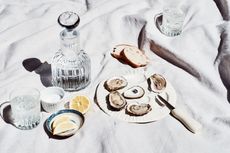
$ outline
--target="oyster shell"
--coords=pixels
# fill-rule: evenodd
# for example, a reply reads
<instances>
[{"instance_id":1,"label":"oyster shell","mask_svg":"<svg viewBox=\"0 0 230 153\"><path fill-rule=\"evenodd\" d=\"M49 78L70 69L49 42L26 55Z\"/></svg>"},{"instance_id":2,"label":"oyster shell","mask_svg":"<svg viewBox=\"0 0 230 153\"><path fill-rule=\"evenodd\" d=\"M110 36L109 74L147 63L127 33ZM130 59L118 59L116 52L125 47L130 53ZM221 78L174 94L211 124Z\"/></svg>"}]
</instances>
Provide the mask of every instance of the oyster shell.
<instances>
[{"instance_id":1,"label":"oyster shell","mask_svg":"<svg viewBox=\"0 0 230 153\"><path fill-rule=\"evenodd\" d=\"M134 86L126 90L123 94L124 97L128 99L134 99L141 98L145 93L144 89L142 87L138 86Z\"/></svg>"},{"instance_id":2,"label":"oyster shell","mask_svg":"<svg viewBox=\"0 0 230 153\"><path fill-rule=\"evenodd\" d=\"M108 98L109 105L111 106L113 110L117 110L117 111L122 109L123 108L124 108L127 103L123 96L117 91L113 91L109 93Z\"/></svg>"},{"instance_id":3,"label":"oyster shell","mask_svg":"<svg viewBox=\"0 0 230 153\"><path fill-rule=\"evenodd\" d=\"M142 116L146 114L152 110L151 105L144 103L141 104L137 103L132 103L128 105L127 105L126 109L126 113L133 116Z\"/></svg>"},{"instance_id":4,"label":"oyster shell","mask_svg":"<svg viewBox=\"0 0 230 153\"><path fill-rule=\"evenodd\" d=\"M149 87L151 91L158 93L163 91L166 87L166 79L162 76L159 74L155 74L153 75L148 78Z\"/></svg>"},{"instance_id":5,"label":"oyster shell","mask_svg":"<svg viewBox=\"0 0 230 153\"><path fill-rule=\"evenodd\" d=\"M126 85L127 87L128 82L127 81L124 77L113 77L109 79L105 82L104 87L109 91L113 91L124 88Z\"/></svg>"}]
</instances>

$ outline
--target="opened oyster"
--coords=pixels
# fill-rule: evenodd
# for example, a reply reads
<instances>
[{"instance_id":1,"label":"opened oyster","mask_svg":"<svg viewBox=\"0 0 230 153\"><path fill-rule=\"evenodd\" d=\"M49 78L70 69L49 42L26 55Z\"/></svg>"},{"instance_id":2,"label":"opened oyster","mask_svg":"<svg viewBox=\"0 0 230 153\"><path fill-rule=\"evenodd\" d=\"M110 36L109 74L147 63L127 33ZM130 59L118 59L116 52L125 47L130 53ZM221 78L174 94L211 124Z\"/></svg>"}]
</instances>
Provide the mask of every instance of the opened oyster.
<instances>
[{"instance_id":1,"label":"opened oyster","mask_svg":"<svg viewBox=\"0 0 230 153\"><path fill-rule=\"evenodd\" d=\"M126 85L127 87L128 82L127 81L124 77L114 77L109 79L105 82L104 87L109 91L113 91L124 88Z\"/></svg>"},{"instance_id":2,"label":"opened oyster","mask_svg":"<svg viewBox=\"0 0 230 153\"><path fill-rule=\"evenodd\" d=\"M127 105L126 109L126 113L133 116L142 116L146 114L152 110L151 106L149 104L141 103L143 104L136 103L132 103L128 105Z\"/></svg>"},{"instance_id":3,"label":"opened oyster","mask_svg":"<svg viewBox=\"0 0 230 153\"><path fill-rule=\"evenodd\" d=\"M110 92L108 99L109 104L112 108L113 109L118 111L125 107L125 106L127 103L123 96L117 91L114 91Z\"/></svg>"},{"instance_id":4,"label":"opened oyster","mask_svg":"<svg viewBox=\"0 0 230 153\"><path fill-rule=\"evenodd\" d=\"M142 87L138 86L134 86L130 88L123 93L124 97L128 99L134 99L141 98L145 93L144 89Z\"/></svg>"},{"instance_id":5,"label":"opened oyster","mask_svg":"<svg viewBox=\"0 0 230 153\"><path fill-rule=\"evenodd\" d=\"M150 90L152 90L154 92L158 93L163 91L166 87L166 79L162 76L158 74L155 74L153 75L148 78L149 86Z\"/></svg>"}]
</instances>

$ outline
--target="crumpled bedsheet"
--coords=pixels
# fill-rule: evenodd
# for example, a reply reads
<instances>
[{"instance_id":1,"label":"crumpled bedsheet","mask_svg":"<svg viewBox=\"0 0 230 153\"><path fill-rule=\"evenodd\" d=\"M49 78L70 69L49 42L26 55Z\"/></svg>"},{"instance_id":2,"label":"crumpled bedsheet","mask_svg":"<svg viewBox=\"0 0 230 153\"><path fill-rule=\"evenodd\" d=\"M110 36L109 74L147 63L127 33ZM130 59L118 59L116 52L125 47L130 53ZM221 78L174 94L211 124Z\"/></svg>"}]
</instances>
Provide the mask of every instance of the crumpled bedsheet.
<instances>
[{"instance_id":1,"label":"crumpled bedsheet","mask_svg":"<svg viewBox=\"0 0 230 153\"><path fill-rule=\"evenodd\" d=\"M66 139L53 139L44 129L44 122L50 114L43 112L41 123L34 129L25 131L17 129L11 125L5 110L1 110L3 118L0 118L0 153L132 153L230 153L230 45L230 0L184 0L184 8L186 15L182 34L176 37L167 37L160 32L156 25L157 20L156 15L162 12L162 4L160 0L88 0L84 1L76 0L40 0L36 1L30 0L0 0L0 105L8 101L10 92L16 87L31 86L41 90L50 85L50 65L52 57L59 47L59 33L62 29L57 23L57 18L63 11L73 11L78 13L82 19L79 28L81 35L81 47L89 54L92 64L92 80L90 85L85 89L75 94L87 94L93 103L83 126L75 135ZM124 122L111 117L103 113L94 102L96 88L100 81L111 76L135 70L129 66L122 63L112 57L110 53L115 44L125 43L137 46L144 51L151 61L147 67L137 69L163 74L173 85L177 94L177 106L187 111L189 115L204 125L200 134L194 134L190 132L177 120L170 115L161 120L145 124L136 124ZM37 64L31 66L25 65L32 62Z\"/></svg>"}]
</instances>

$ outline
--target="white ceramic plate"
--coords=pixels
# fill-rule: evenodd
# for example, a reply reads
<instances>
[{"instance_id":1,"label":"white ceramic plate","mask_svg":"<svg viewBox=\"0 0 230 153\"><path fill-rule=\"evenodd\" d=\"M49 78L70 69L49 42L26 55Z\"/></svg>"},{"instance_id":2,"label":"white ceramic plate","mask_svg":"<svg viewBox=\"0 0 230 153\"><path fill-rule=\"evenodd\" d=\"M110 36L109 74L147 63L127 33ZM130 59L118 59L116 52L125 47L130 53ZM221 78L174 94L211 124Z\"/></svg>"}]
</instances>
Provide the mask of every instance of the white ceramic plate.
<instances>
[{"instance_id":1,"label":"white ceramic plate","mask_svg":"<svg viewBox=\"0 0 230 153\"><path fill-rule=\"evenodd\" d=\"M143 123L155 121L159 120L167 116L170 112L170 111L166 106L164 107L160 106L157 102L155 98L155 96L158 94L148 90L148 86L147 77L152 76L142 72L134 71L136 72L130 72L122 76L127 79L128 83L128 84L125 88L118 90L121 94L122 93L129 88L135 85L138 85L142 87L145 91L145 95L142 97L138 99L130 100L131 99L126 99L128 104L134 102L144 103L148 103L151 105L152 109L148 114L141 116L131 116L125 113L125 108L119 111L113 111L109 109L108 108L106 100L106 96L110 93L104 88L104 84L107 79L102 81L101 82L98 86L96 93L96 99L99 106L105 113L111 116L128 122ZM166 89L163 91L168 94L163 94L164 98L165 98L170 101L170 102L174 107L176 104L176 93L170 82L166 79L167 81Z\"/></svg>"}]
</instances>

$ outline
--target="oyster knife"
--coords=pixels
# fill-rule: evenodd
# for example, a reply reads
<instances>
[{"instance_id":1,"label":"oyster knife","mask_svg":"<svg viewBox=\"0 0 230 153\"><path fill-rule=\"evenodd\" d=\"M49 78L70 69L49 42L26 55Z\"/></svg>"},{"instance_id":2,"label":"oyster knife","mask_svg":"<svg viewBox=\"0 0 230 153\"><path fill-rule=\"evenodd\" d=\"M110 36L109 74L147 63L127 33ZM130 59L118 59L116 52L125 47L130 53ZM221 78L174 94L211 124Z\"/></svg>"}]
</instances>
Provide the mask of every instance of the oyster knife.
<instances>
[{"instance_id":1,"label":"oyster knife","mask_svg":"<svg viewBox=\"0 0 230 153\"><path fill-rule=\"evenodd\" d=\"M156 96L157 100L158 100L164 104L165 104L165 106L169 108L171 112L170 112L172 115L173 116L181 122L182 122L185 127L193 133L197 133L201 131L202 127L202 125L197 121L192 118L186 113L180 109L176 108L172 105L171 105L169 101L165 100L162 96L158 95Z\"/></svg>"}]
</instances>

